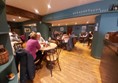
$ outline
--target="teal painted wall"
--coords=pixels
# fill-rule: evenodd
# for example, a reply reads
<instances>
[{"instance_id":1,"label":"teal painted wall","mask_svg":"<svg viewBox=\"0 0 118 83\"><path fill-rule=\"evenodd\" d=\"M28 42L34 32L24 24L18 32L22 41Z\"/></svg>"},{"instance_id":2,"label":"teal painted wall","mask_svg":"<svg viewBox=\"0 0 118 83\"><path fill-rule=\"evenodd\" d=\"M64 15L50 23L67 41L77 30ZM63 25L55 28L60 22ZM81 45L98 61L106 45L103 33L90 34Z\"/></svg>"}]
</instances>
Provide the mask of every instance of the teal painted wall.
<instances>
[{"instance_id":1,"label":"teal painted wall","mask_svg":"<svg viewBox=\"0 0 118 83\"><path fill-rule=\"evenodd\" d=\"M5 14L6 11L4 7L0 14L0 36L1 34L0 39L0 44L3 44L5 48L9 51L9 54L12 54L11 46L10 41L9 34L8 36L9 30L9 29L6 19L6 12ZM0 3L0 5L1 5L1 4ZM5 37L4 38L4 36L5 36Z\"/></svg>"},{"instance_id":2,"label":"teal painted wall","mask_svg":"<svg viewBox=\"0 0 118 83\"><path fill-rule=\"evenodd\" d=\"M93 31L95 26L94 24L89 24L87 25L77 25L72 27L73 29L74 34L78 36L79 38L79 35L82 31L82 26L86 26L86 32Z\"/></svg>"},{"instance_id":3,"label":"teal painted wall","mask_svg":"<svg viewBox=\"0 0 118 83\"><path fill-rule=\"evenodd\" d=\"M98 31L95 31L94 34L92 45L92 52L91 52L93 57L98 58L100 58L102 56L103 46L104 46L103 41L106 33L109 32L114 31L118 31L118 13L105 13L107 14L102 14L102 15L96 18L96 24L97 22L99 26L98 27Z\"/></svg>"},{"instance_id":4,"label":"teal painted wall","mask_svg":"<svg viewBox=\"0 0 118 83\"><path fill-rule=\"evenodd\" d=\"M37 24L37 32L40 32L42 36L45 40L48 40L50 32L49 34L49 25L45 23L40 23L39 21Z\"/></svg>"},{"instance_id":5,"label":"teal painted wall","mask_svg":"<svg viewBox=\"0 0 118 83\"><path fill-rule=\"evenodd\" d=\"M54 31L66 32L67 32L67 26L56 26L55 27L51 27L51 31L53 32ZM60 30L61 27L65 28L64 29L63 31Z\"/></svg>"},{"instance_id":6,"label":"teal painted wall","mask_svg":"<svg viewBox=\"0 0 118 83\"><path fill-rule=\"evenodd\" d=\"M7 63L0 65L0 83L11 83L9 82L14 83L18 83L18 82L14 80L17 79L17 75L16 66L14 62L14 58L12 51L10 40L9 35L9 29L6 19L6 10L5 6L4 2L6 1L4 0L0 0L0 39L0 44L4 45L4 48L8 51L9 61ZM10 81L8 80L6 76L7 76L8 72L9 73L12 72L16 75L14 79ZM2 7L3 3L4 5L4 7L2 8L1 7ZM9 58L12 57L13 59ZM4 9L2 11L1 10L2 9Z\"/></svg>"}]
</instances>

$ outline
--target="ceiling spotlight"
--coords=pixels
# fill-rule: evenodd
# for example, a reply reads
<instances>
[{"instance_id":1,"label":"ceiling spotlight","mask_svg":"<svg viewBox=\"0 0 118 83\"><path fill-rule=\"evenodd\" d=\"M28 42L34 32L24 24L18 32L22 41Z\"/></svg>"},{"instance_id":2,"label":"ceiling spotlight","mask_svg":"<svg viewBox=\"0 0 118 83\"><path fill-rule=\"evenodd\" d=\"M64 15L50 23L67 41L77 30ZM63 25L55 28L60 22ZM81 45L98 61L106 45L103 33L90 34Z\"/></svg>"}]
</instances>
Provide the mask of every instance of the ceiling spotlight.
<instances>
[{"instance_id":1,"label":"ceiling spotlight","mask_svg":"<svg viewBox=\"0 0 118 83\"><path fill-rule=\"evenodd\" d=\"M60 24L57 25L60 26Z\"/></svg>"},{"instance_id":2,"label":"ceiling spotlight","mask_svg":"<svg viewBox=\"0 0 118 83\"><path fill-rule=\"evenodd\" d=\"M14 18L13 21L16 21Z\"/></svg>"},{"instance_id":3,"label":"ceiling spotlight","mask_svg":"<svg viewBox=\"0 0 118 83\"><path fill-rule=\"evenodd\" d=\"M48 9L52 8L51 7L49 3L48 5Z\"/></svg>"},{"instance_id":4,"label":"ceiling spotlight","mask_svg":"<svg viewBox=\"0 0 118 83\"><path fill-rule=\"evenodd\" d=\"M75 22L75 26L77 23L78 22Z\"/></svg>"},{"instance_id":5,"label":"ceiling spotlight","mask_svg":"<svg viewBox=\"0 0 118 83\"><path fill-rule=\"evenodd\" d=\"M21 19L20 15L18 18Z\"/></svg>"},{"instance_id":6,"label":"ceiling spotlight","mask_svg":"<svg viewBox=\"0 0 118 83\"><path fill-rule=\"evenodd\" d=\"M39 11L36 9L34 9L36 14L39 14Z\"/></svg>"},{"instance_id":7,"label":"ceiling spotlight","mask_svg":"<svg viewBox=\"0 0 118 83\"><path fill-rule=\"evenodd\" d=\"M88 24L89 22L90 21L85 22Z\"/></svg>"}]
</instances>

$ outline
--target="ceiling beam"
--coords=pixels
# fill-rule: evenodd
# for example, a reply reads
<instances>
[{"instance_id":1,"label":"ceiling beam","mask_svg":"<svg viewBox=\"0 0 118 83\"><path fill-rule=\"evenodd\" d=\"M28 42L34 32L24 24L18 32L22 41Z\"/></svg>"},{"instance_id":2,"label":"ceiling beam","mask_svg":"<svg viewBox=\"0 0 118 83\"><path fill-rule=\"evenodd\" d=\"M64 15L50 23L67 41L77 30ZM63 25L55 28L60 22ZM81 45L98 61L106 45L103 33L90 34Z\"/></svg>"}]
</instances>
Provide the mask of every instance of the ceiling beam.
<instances>
[{"instance_id":1,"label":"ceiling beam","mask_svg":"<svg viewBox=\"0 0 118 83\"><path fill-rule=\"evenodd\" d=\"M15 16L19 16L31 19L41 21L42 20L42 16L38 15L28 11L18 8L12 6L6 5L6 14L14 15Z\"/></svg>"}]
</instances>

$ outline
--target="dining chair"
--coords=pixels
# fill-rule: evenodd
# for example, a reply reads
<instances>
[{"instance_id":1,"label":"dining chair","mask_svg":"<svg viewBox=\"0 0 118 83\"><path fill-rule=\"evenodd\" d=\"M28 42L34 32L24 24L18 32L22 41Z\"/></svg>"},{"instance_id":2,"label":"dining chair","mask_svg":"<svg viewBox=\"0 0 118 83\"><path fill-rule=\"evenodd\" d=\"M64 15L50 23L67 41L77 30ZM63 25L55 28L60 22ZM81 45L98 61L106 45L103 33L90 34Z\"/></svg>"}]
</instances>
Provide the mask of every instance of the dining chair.
<instances>
[{"instance_id":1,"label":"dining chair","mask_svg":"<svg viewBox=\"0 0 118 83\"><path fill-rule=\"evenodd\" d=\"M13 47L16 53L16 50L21 49L23 48L22 44L24 43L18 42L16 43L14 43Z\"/></svg>"},{"instance_id":2,"label":"dining chair","mask_svg":"<svg viewBox=\"0 0 118 83\"><path fill-rule=\"evenodd\" d=\"M54 65L55 67L57 63L58 66L60 71L61 71L61 68L59 62L59 57L61 50L61 49L57 47L58 48L52 49L46 52L47 56L46 57L47 63L46 67L50 70L51 76L52 78L53 74L52 76L52 70L54 69Z\"/></svg>"}]
</instances>

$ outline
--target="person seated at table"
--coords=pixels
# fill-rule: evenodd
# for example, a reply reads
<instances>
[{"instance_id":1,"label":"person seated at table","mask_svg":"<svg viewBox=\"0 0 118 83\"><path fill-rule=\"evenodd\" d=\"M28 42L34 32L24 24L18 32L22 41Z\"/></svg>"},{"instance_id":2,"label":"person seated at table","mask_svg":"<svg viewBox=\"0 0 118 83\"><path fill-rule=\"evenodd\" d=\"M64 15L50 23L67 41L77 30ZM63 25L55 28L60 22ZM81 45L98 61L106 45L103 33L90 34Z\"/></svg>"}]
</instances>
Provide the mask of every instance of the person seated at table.
<instances>
[{"instance_id":1,"label":"person seated at table","mask_svg":"<svg viewBox=\"0 0 118 83\"><path fill-rule=\"evenodd\" d=\"M45 41L43 37L41 36L40 32L37 32L37 38L39 43L45 43Z\"/></svg>"},{"instance_id":2,"label":"person seated at table","mask_svg":"<svg viewBox=\"0 0 118 83\"><path fill-rule=\"evenodd\" d=\"M39 60L37 64L36 63L36 67L37 69L42 68L41 61L42 63L42 59L43 55L37 50L40 50L41 46L38 41L37 38L37 33L33 32L30 33L30 38L26 43L26 48L25 49L33 56L34 60L34 62L38 60Z\"/></svg>"},{"instance_id":3,"label":"person seated at table","mask_svg":"<svg viewBox=\"0 0 118 83\"><path fill-rule=\"evenodd\" d=\"M15 32L9 32L9 34L11 42L14 41L18 42L21 41L17 33Z\"/></svg>"},{"instance_id":4,"label":"person seated at table","mask_svg":"<svg viewBox=\"0 0 118 83\"><path fill-rule=\"evenodd\" d=\"M85 43L87 40L88 33L86 32L81 32L80 35L80 42Z\"/></svg>"},{"instance_id":5,"label":"person seated at table","mask_svg":"<svg viewBox=\"0 0 118 83\"><path fill-rule=\"evenodd\" d=\"M69 35L66 34L66 32L64 32L62 38L62 44L64 47L62 48L66 49L66 45L67 45L69 39Z\"/></svg>"}]
</instances>

